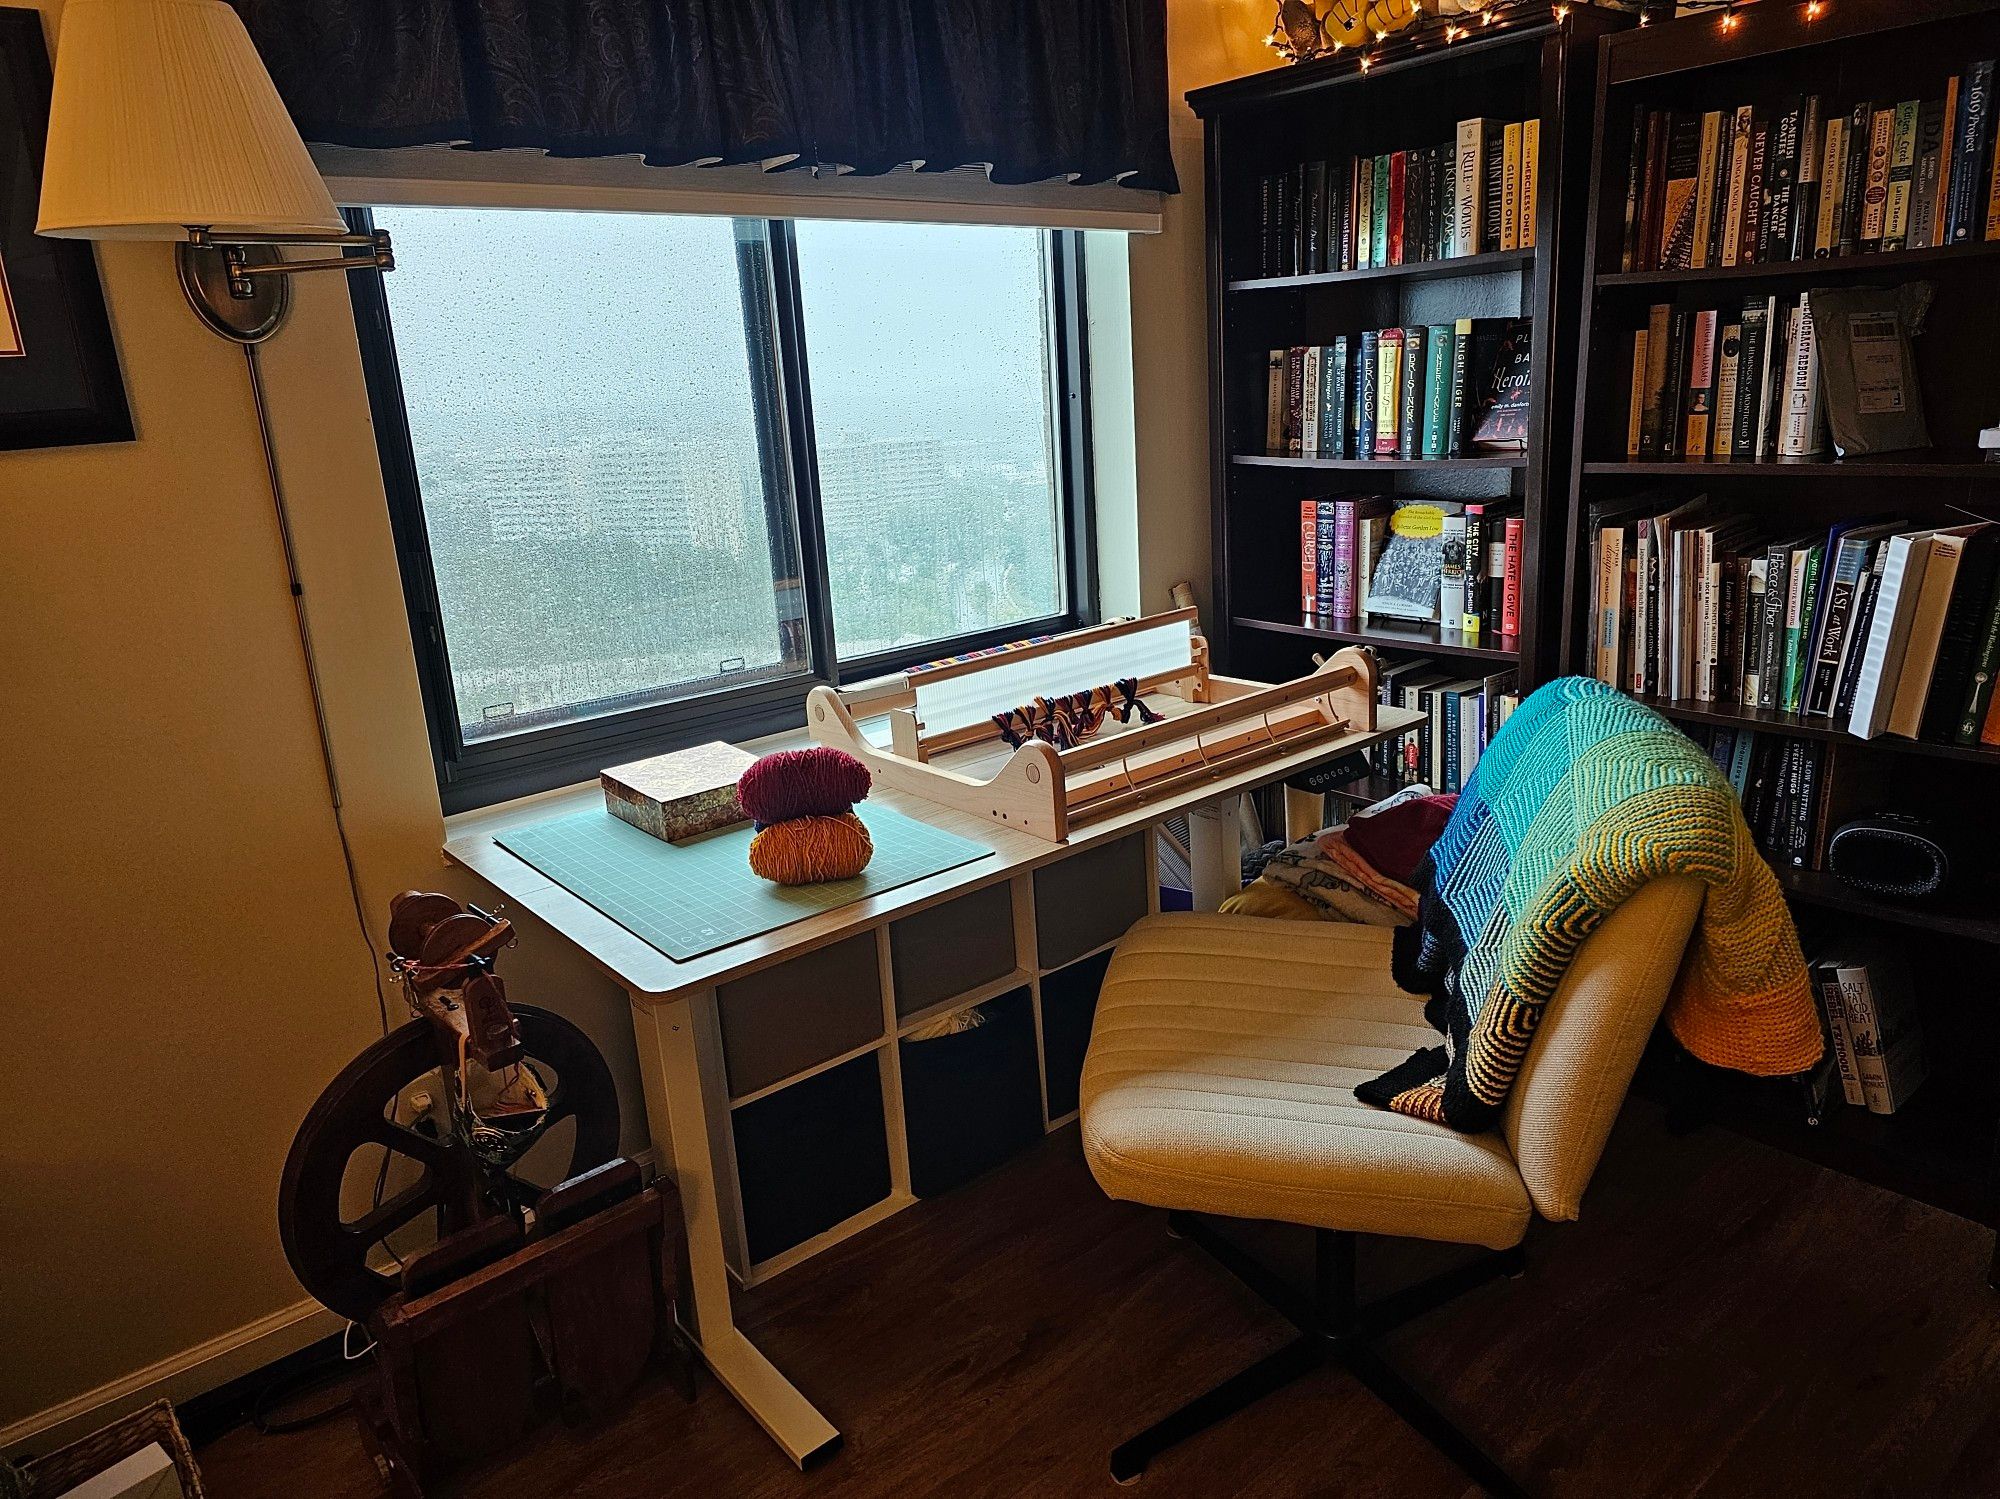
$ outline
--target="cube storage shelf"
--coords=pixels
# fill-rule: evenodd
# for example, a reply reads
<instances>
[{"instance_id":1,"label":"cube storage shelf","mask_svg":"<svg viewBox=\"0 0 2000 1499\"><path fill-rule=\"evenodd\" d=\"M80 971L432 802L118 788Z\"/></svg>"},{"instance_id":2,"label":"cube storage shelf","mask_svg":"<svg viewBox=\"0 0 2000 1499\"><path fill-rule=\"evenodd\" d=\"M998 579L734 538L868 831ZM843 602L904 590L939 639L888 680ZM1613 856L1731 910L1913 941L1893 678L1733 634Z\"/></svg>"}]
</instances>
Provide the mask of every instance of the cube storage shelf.
<instances>
[{"instance_id":1,"label":"cube storage shelf","mask_svg":"<svg viewBox=\"0 0 2000 1499\"><path fill-rule=\"evenodd\" d=\"M723 984L694 1011L698 1045L709 1053L727 1096L705 1101L718 1123L717 1195L728 1264L740 1284L755 1285L917 1201L962 1184L1075 1118L1079 1082L1097 995L1113 946L1136 920L1159 909L1154 832L1148 829L987 885ZM916 1034L976 1007L984 1023L924 1039Z\"/></svg>"}]
</instances>

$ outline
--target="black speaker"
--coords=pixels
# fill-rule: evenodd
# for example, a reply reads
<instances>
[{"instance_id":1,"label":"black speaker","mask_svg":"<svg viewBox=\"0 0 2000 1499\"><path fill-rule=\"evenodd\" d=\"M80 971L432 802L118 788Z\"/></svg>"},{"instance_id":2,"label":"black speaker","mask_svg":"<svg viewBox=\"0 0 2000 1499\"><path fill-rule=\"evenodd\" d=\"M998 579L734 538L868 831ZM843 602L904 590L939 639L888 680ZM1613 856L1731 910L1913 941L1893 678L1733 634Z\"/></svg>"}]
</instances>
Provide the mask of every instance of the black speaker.
<instances>
[{"instance_id":1,"label":"black speaker","mask_svg":"<svg viewBox=\"0 0 2000 1499\"><path fill-rule=\"evenodd\" d=\"M1828 848L1828 864L1832 873L1844 882L1864 891L1891 898L1916 901L1934 898L1944 890L1954 874L1952 854L1933 823L1907 814L1885 813L1848 822L1834 832Z\"/></svg>"}]
</instances>

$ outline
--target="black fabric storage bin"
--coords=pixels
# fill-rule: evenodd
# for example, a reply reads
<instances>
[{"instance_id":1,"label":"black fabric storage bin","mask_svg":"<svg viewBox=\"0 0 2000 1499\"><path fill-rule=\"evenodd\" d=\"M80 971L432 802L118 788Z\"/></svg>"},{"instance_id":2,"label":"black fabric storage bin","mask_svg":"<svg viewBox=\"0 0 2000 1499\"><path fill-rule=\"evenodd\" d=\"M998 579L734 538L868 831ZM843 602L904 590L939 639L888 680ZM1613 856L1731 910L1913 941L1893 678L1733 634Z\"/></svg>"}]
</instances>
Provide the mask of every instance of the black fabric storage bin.
<instances>
[{"instance_id":1,"label":"black fabric storage bin","mask_svg":"<svg viewBox=\"0 0 2000 1499\"><path fill-rule=\"evenodd\" d=\"M905 1126L912 1192L919 1197L935 1196L973 1178L1038 1140L1043 1133L1030 991L1025 986L983 1003L984 1025L931 1040L899 1042Z\"/></svg>"},{"instance_id":2,"label":"black fabric storage bin","mask_svg":"<svg viewBox=\"0 0 2000 1499\"><path fill-rule=\"evenodd\" d=\"M1098 994L1113 954L1106 951L1041 978L1041 991L1048 1118L1060 1119L1078 1108L1080 1076L1090 1035Z\"/></svg>"},{"instance_id":3,"label":"black fabric storage bin","mask_svg":"<svg viewBox=\"0 0 2000 1499\"><path fill-rule=\"evenodd\" d=\"M888 1197L891 1186L878 1054L873 1051L733 1110L732 1123L748 1256L753 1264L799 1244Z\"/></svg>"}]
</instances>

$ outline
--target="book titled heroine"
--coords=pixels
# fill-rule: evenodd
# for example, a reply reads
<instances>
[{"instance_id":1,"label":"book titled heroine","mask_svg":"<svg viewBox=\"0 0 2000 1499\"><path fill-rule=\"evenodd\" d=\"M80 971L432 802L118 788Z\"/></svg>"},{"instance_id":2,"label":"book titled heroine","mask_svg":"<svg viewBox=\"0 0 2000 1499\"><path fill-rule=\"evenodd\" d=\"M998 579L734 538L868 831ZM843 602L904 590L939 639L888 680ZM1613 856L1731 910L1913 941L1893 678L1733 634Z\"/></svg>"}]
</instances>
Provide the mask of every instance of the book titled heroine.
<instances>
[{"instance_id":1,"label":"book titled heroine","mask_svg":"<svg viewBox=\"0 0 2000 1499\"><path fill-rule=\"evenodd\" d=\"M1493 367L1492 384L1485 409L1473 436L1476 447L1505 451L1525 451L1527 445L1532 371L1531 323L1525 319L1514 322L1505 332Z\"/></svg>"}]
</instances>

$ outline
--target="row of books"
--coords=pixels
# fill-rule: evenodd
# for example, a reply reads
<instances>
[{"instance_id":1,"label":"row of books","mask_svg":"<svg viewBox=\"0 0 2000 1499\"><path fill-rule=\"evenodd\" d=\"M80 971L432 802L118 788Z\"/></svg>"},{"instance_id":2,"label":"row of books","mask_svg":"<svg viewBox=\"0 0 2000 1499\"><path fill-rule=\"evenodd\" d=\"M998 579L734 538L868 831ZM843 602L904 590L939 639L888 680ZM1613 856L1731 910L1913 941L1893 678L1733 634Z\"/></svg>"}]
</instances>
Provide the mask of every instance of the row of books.
<instances>
[{"instance_id":1,"label":"row of books","mask_svg":"<svg viewBox=\"0 0 2000 1499\"><path fill-rule=\"evenodd\" d=\"M1808 959L1808 971L1826 1030L1828 1061L1819 1084L1823 1097L1814 1100L1821 1107L1833 1102L1836 1093L1842 1102L1884 1115L1896 1113L1925 1081L1928 1072L1910 965L1903 952L1884 942L1846 939L1814 952Z\"/></svg>"},{"instance_id":2,"label":"row of books","mask_svg":"<svg viewBox=\"0 0 2000 1499\"><path fill-rule=\"evenodd\" d=\"M1650 308L1647 326L1634 333L1625 451L1628 458L1651 459L1766 461L1781 457L1811 457L1826 452L1828 440L1825 400L1809 293L1791 301L1772 296L1748 298L1738 310L1678 310L1664 303Z\"/></svg>"},{"instance_id":3,"label":"row of books","mask_svg":"<svg viewBox=\"0 0 2000 1499\"><path fill-rule=\"evenodd\" d=\"M1335 620L1366 619L1371 613L1404 620L1427 620L1470 636L1519 633L1525 521L1517 502L1446 502L1413 497L1350 495L1300 501L1300 600L1303 614Z\"/></svg>"},{"instance_id":4,"label":"row of books","mask_svg":"<svg viewBox=\"0 0 2000 1499\"><path fill-rule=\"evenodd\" d=\"M1711 755L1735 788L1752 835L1767 861L1777 868L1822 869L1829 835L1827 777L1830 746L1826 742L1736 728L1690 725L1687 733Z\"/></svg>"},{"instance_id":5,"label":"row of books","mask_svg":"<svg viewBox=\"0 0 2000 1499\"><path fill-rule=\"evenodd\" d=\"M1864 101L1845 111L1827 111L1818 95L1716 111L1636 111L1621 268L1628 271L1682 270L1930 247L2000 237L2000 173L1993 148L1994 60L1985 60L1946 80L1940 98L1886 103Z\"/></svg>"},{"instance_id":6,"label":"row of books","mask_svg":"<svg viewBox=\"0 0 2000 1499\"><path fill-rule=\"evenodd\" d=\"M1528 319L1462 318L1451 324L1409 325L1338 336L1331 344L1274 349L1269 352L1265 446L1270 455L1339 458L1437 459L1464 456L1476 450L1522 451L1526 445L1533 374L1532 331Z\"/></svg>"},{"instance_id":7,"label":"row of books","mask_svg":"<svg viewBox=\"0 0 2000 1499\"><path fill-rule=\"evenodd\" d=\"M2000 745L2000 715L1993 686L2000 671L2000 525L1984 522L1929 529L1898 520L1849 519L1796 537L1768 540L1749 516L1711 511L1706 495L1679 503L1651 494L1592 506L1587 519L1594 552L1589 585L1596 676L1638 694L1793 713L1870 739L1885 733L1942 743Z\"/></svg>"},{"instance_id":8,"label":"row of books","mask_svg":"<svg viewBox=\"0 0 2000 1499\"><path fill-rule=\"evenodd\" d=\"M1415 709L1426 715L1419 726L1371 748L1373 775L1396 785L1424 784L1441 793L1461 790L1483 752L1519 702L1518 675L1510 669L1482 676L1468 674L1420 657L1384 666L1378 676L1378 701L1385 706Z\"/></svg>"},{"instance_id":9,"label":"row of books","mask_svg":"<svg viewBox=\"0 0 2000 1499\"><path fill-rule=\"evenodd\" d=\"M1534 247L1538 204L1539 120L1511 122L1482 118L1458 122L1453 140L1434 146L1303 163L1260 179L1260 276L1289 276L1394 266Z\"/></svg>"}]
</instances>

